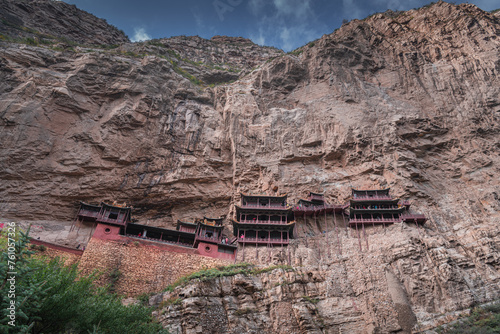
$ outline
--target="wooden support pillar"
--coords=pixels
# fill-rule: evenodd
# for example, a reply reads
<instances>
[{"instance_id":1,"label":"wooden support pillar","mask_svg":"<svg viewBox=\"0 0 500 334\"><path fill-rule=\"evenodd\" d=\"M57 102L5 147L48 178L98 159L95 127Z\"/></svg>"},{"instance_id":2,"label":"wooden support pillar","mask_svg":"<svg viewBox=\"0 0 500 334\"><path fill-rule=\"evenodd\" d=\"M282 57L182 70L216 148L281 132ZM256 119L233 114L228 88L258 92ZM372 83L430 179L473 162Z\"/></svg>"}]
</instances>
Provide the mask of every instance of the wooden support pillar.
<instances>
[{"instance_id":1,"label":"wooden support pillar","mask_svg":"<svg viewBox=\"0 0 500 334\"><path fill-rule=\"evenodd\" d=\"M342 250L339 236L338 229L336 221L336 215L334 211L333 215L334 227L336 235L338 248L338 254L342 255Z\"/></svg>"},{"instance_id":2,"label":"wooden support pillar","mask_svg":"<svg viewBox=\"0 0 500 334\"><path fill-rule=\"evenodd\" d=\"M291 258L290 249L290 245L287 246L288 256L288 265L291 266ZM287 240L289 240L288 231L287 233Z\"/></svg>"},{"instance_id":3,"label":"wooden support pillar","mask_svg":"<svg viewBox=\"0 0 500 334\"><path fill-rule=\"evenodd\" d=\"M295 224L292 232L293 232L295 237L298 237L297 229L297 225L299 224L297 224L295 212L293 212L294 218L294 220Z\"/></svg>"},{"instance_id":4,"label":"wooden support pillar","mask_svg":"<svg viewBox=\"0 0 500 334\"><path fill-rule=\"evenodd\" d=\"M344 211L342 211L342 215L343 221L345 227L346 233L347 238L348 236L348 229L347 225L345 221L345 216Z\"/></svg>"},{"instance_id":5,"label":"wooden support pillar","mask_svg":"<svg viewBox=\"0 0 500 334\"><path fill-rule=\"evenodd\" d=\"M367 252L369 249L368 240L365 230L364 223L362 226L364 237L366 242Z\"/></svg>"},{"instance_id":6,"label":"wooden support pillar","mask_svg":"<svg viewBox=\"0 0 500 334\"><path fill-rule=\"evenodd\" d=\"M256 231L256 259L258 262L259 257L258 255L259 243L258 244L259 238L258 231Z\"/></svg>"},{"instance_id":7,"label":"wooden support pillar","mask_svg":"<svg viewBox=\"0 0 500 334\"><path fill-rule=\"evenodd\" d=\"M356 229L359 245L360 251L362 251L362 247L361 243L360 236L358 228L358 224L356 222L355 226L356 224Z\"/></svg>"},{"instance_id":8,"label":"wooden support pillar","mask_svg":"<svg viewBox=\"0 0 500 334\"><path fill-rule=\"evenodd\" d=\"M243 240L242 245L243 243L242 256L242 260L245 261L245 247L246 239L245 241L246 237L246 230L243 230Z\"/></svg>"},{"instance_id":9,"label":"wooden support pillar","mask_svg":"<svg viewBox=\"0 0 500 334\"><path fill-rule=\"evenodd\" d=\"M313 213L314 219L314 226L317 227L318 227L320 233L321 233L321 229L320 225L317 220L316 213L316 212Z\"/></svg>"},{"instance_id":10,"label":"wooden support pillar","mask_svg":"<svg viewBox=\"0 0 500 334\"><path fill-rule=\"evenodd\" d=\"M267 249L268 247L268 261L270 262L271 257L270 248L270 241L271 243L270 236L270 230L268 230Z\"/></svg>"},{"instance_id":11,"label":"wooden support pillar","mask_svg":"<svg viewBox=\"0 0 500 334\"><path fill-rule=\"evenodd\" d=\"M305 240L305 244L307 248L308 246L307 229L307 218L304 212L304 228Z\"/></svg>"},{"instance_id":12,"label":"wooden support pillar","mask_svg":"<svg viewBox=\"0 0 500 334\"><path fill-rule=\"evenodd\" d=\"M326 208L324 211L324 220L326 232L327 249L328 253L328 257L332 256L331 255L330 250L329 238L328 234L329 234L327 221L326 214Z\"/></svg>"}]
</instances>

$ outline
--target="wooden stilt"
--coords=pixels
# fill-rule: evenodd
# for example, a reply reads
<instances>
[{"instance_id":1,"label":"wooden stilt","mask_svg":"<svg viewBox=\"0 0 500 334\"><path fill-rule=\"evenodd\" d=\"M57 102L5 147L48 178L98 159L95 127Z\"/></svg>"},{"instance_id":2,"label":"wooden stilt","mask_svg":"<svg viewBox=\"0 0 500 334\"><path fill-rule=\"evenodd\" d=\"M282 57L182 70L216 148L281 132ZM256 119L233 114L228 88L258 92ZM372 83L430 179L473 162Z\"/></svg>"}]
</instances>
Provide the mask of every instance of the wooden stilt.
<instances>
[{"instance_id":1,"label":"wooden stilt","mask_svg":"<svg viewBox=\"0 0 500 334\"><path fill-rule=\"evenodd\" d=\"M339 236L338 229L336 221L336 216L334 211L333 217L334 223L334 227L336 235L338 248L338 252L341 256L342 254L342 250L340 241Z\"/></svg>"},{"instance_id":2,"label":"wooden stilt","mask_svg":"<svg viewBox=\"0 0 500 334\"><path fill-rule=\"evenodd\" d=\"M360 236L358 228L358 224L356 222L355 226L356 224L356 229L359 245L360 250L362 253L362 248L361 243Z\"/></svg>"},{"instance_id":3,"label":"wooden stilt","mask_svg":"<svg viewBox=\"0 0 500 334\"><path fill-rule=\"evenodd\" d=\"M346 237L349 237L348 233L348 229L347 225L345 221L345 218L344 211L342 211L342 215L343 221L345 227L346 233Z\"/></svg>"},{"instance_id":4,"label":"wooden stilt","mask_svg":"<svg viewBox=\"0 0 500 334\"><path fill-rule=\"evenodd\" d=\"M245 261L245 251L246 235L246 230L244 230L243 237L244 235L243 239L243 243L242 241L243 244L242 253L242 261Z\"/></svg>"},{"instance_id":5,"label":"wooden stilt","mask_svg":"<svg viewBox=\"0 0 500 334\"><path fill-rule=\"evenodd\" d=\"M256 259L258 262L259 258L258 254L259 252L258 253L259 248L259 244L257 242L256 246ZM256 236L257 237L257 241L258 241L258 230Z\"/></svg>"},{"instance_id":6,"label":"wooden stilt","mask_svg":"<svg viewBox=\"0 0 500 334\"><path fill-rule=\"evenodd\" d=\"M369 250L368 239L368 238L366 234L364 224L362 226L364 236L366 243L367 251Z\"/></svg>"},{"instance_id":7,"label":"wooden stilt","mask_svg":"<svg viewBox=\"0 0 500 334\"><path fill-rule=\"evenodd\" d=\"M329 238L328 233L329 235L328 226L326 215L326 208L324 214L324 218L326 233L327 249L329 259L331 256L330 249Z\"/></svg>"},{"instance_id":8,"label":"wooden stilt","mask_svg":"<svg viewBox=\"0 0 500 334\"><path fill-rule=\"evenodd\" d=\"M288 244L287 248L288 254L288 265L291 266L291 256L290 251L290 247Z\"/></svg>"},{"instance_id":9,"label":"wooden stilt","mask_svg":"<svg viewBox=\"0 0 500 334\"><path fill-rule=\"evenodd\" d=\"M268 250L268 261L270 262L271 257L270 248L271 244L270 246L271 239L270 241L270 229L268 232L268 242L267 244L268 248L267 246Z\"/></svg>"},{"instance_id":10,"label":"wooden stilt","mask_svg":"<svg viewBox=\"0 0 500 334\"><path fill-rule=\"evenodd\" d=\"M308 247L307 228L307 218L304 212L304 220L305 224L304 222L305 231L304 229L305 239L305 246Z\"/></svg>"}]
</instances>

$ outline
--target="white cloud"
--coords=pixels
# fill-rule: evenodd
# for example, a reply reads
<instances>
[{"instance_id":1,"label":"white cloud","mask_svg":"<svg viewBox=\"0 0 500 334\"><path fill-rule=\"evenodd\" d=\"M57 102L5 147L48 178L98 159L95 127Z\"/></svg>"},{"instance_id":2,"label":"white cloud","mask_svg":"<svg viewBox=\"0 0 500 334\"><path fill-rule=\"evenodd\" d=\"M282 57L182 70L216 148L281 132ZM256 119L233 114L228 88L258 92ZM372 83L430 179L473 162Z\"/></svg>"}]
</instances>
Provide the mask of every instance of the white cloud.
<instances>
[{"instance_id":1,"label":"white cloud","mask_svg":"<svg viewBox=\"0 0 500 334\"><path fill-rule=\"evenodd\" d=\"M290 16L294 16L298 18L304 18L304 19L313 14L310 5L311 0L273 0L273 4L277 10L278 15Z\"/></svg>"},{"instance_id":2,"label":"white cloud","mask_svg":"<svg viewBox=\"0 0 500 334\"><path fill-rule=\"evenodd\" d=\"M313 0L273 0L267 2L263 0L249 0L248 4L251 13L258 17L258 32L253 31L249 33L249 37L256 43L262 45L270 45L278 47L285 51L289 51L321 36L320 31L327 29L323 24L319 23L312 8Z\"/></svg>"},{"instance_id":3,"label":"white cloud","mask_svg":"<svg viewBox=\"0 0 500 334\"><path fill-rule=\"evenodd\" d=\"M266 45L266 39L264 35L264 31L263 31L262 27L259 27L259 31L258 34L250 33L250 34L249 38L255 43L262 46Z\"/></svg>"},{"instance_id":4,"label":"white cloud","mask_svg":"<svg viewBox=\"0 0 500 334\"><path fill-rule=\"evenodd\" d=\"M131 37L132 42L136 42L149 40L153 38L148 34L146 32L145 28L134 28L134 34L132 38Z\"/></svg>"},{"instance_id":5,"label":"white cloud","mask_svg":"<svg viewBox=\"0 0 500 334\"><path fill-rule=\"evenodd\" d=\"M344 19L348 19L349 20L357 18L357 19L361 19L365 17L366 16L363 12L355 2L354 0L343 0L342 2Z\"/></svg>"},{"instance_id":6,"label":"white cloud","mask_svg":"<svg viewBox=\"0 0 500 334\"><path fill-rule=\"evenodd\" d=\"M258 15L260 13L264 6L265 5L264 0L250 0L248 4L251 11L254 15Z\"/></svg>"}]
</instances>

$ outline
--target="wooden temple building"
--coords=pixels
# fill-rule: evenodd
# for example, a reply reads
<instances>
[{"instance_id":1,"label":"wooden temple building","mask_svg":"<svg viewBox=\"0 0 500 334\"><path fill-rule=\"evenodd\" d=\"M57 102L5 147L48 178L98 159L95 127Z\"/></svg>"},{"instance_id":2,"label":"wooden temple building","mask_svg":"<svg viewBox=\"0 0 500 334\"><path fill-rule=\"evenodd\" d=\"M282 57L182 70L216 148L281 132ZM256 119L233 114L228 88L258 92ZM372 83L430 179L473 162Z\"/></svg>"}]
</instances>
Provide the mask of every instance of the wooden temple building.
<instances>
[{"instance_id":1,"label":"wooden temple building","mask_svg":"<svg viewBox=\"0 0 500 334\"><path fill-rule=\"evenodd\" d=\"M347 206L340 204L329 204L325 202L323 194L316 193L310 192L307 200L301 199L298 201L297 205L294 206L292 210L295 216L310 216L322 214L327 213L342 213Z\"/></svg>"},{"instance_id":2,"label":"wooden temple building","mask_svg":"<svg viewBox=\"0 0 500 334\"><path fill-rule=\"evenodd\" d=\"M99 205L94 205L80 202L80 207L77 214L77 221L84 222L93 222L110 224L115 225L126 226L130 221L130 216L131 208L125 206L111 205L103 202Z\"/></svg>"},{"instance_id":3,"label":"wooden temple building","mask_svg":"<svg viewBox=\"0 0 500 334\"><path fill-rule=\"evenodd\" d=\"M102 203L99 205L94 205L81 202L76 218L77 222L89 222L97 224L94 233L97 233L101 239L115 239L117 234L123 237L138 238L145 240L166 243L181 247L193 248L198 250L198 254L211 257L230 260L234 260L237 252L236 238L229 239L223 232L223 218L209 218L197 219L193 223L178 221L176 230L131 223L131 207L119 206Z\"/></svg>"},{"instance_id":4,"label":"wooden temple building","mask_svg":"<svg viewBox=\"0 0 500 334\"><path fill-rule=\"evenodd\" d=\"M365 237L368 250L368 241L365 231L365 226L388 225L400 222L413 223L418 226L424 224L427 219L423 214L411 213L409 201L402 201L390 195L390 188L374 190L362 190L352 189L352 198L345 204L326 204L323 194L310 192L307 199L300 199L296 205L291 206L287 204L287 195L277 196L241 194L241 204L236 206L236 220L232 220L233 235L224 233L223 218L213 218L205 217L189 222L178 221L175 230L131 223L131 206L102 203L97 205L81 202L75 221L79 223L90 223L94 225L93 237L108 239L140 238L144 240L159 242L186 249L200 255L235 261L239 244L242 248L244 260L245 254L245 245L264 245L268 247L271 255L273 246L288 246L291 238L305 237L306 247L308 235L315 235L315 229L325 234L328 247L328 254L330 254L329 224L336 234L338 253L342 254L341 243L336 215L341 214L347 234L348 226L355 228L360 239L360 229ZM296 230L295 218L303 218L305 224L300 224ZM326 217L331 214L331 224ZM314 217L309 222L307 217Z\"/></svg>"},{"instance_id":5,"label":"wooden temple building","mask_svg":"<svg viewBox=\"0 0 500 334\"><path fill-rule=\"evenodd\" d=\"M238 243L243 245L248 244L273 246L274 245L288 245L290 238L293 238L295 222L291 220L291 209L287 204L287 195L278 196L256 195L249 195L241 194L241 205L236 206L236 211L237 221L233 221L233 234L238 238Z\"/></svg>"},{"instance_id":6,"label":"wooden temple building","mask_svg":"<svg viewBox=\"0 0 500 334\"><path fill-rule=\"evenodd\" d=\"M413 214L409 213L410 205L410 201L401 201L397 198L393 198L390 194L390 188L375 190L359 190L353 189L349 207L349 226L354 227L369 225L387 225L402 221L409 223L424 224L427 219L423 214Z\"/></svg>"}]
</instances>

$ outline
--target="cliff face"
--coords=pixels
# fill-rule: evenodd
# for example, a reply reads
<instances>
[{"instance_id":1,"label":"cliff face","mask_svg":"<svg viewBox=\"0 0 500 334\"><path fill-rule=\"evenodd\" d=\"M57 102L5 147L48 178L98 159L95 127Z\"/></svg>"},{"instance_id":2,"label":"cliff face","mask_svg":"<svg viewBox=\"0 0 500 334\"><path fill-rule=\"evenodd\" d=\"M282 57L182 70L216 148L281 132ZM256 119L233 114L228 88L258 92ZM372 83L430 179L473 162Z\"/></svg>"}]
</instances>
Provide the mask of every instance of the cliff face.
<instances>
[{"instance_id":1,"label":"cliff face","mask_svg":"<svg viewBox=\"0 0 500 334\"><path fill-rule=\"evenodd\" d=\"M345 202L352 188L391 187L395 196L409 197L415 209L431 218L424 229L398 224L387 229L367 228L367 238L359 240L354 231L344 229L342 217L330 218L322 227L298 220L299 237L290 248L290 258L298 273L267 274L242 283L243 277L220 280L205 290L194 285L191 296L181 292L184 301L162 319L166 325L193 333L199 329L188 317L193 313L221 316L228 332L282 330L335 333L341 330L368 332L406 331L417 322L422 324L441 314L499 298L500 230L499 134L500 100L499 17L467 4L457 6L441 2L428 7L397 14L378 14L362 21L354 20L337 31L287 55L238 40L231 45L223 38L207 41L189 37L120 46L116 51L77 48L76 52L4 43L0 51L0 175L1 215L14 219L46 219L70 221L77 201L120 200L135 206L135 218L159 226L171 226L176 220L204 216L231 216L240 192L288 193L292 202L310 191L325 192L328 202ZM258 263L284 262L277 250L270 254L250 248L246 258ZM292 311L297 326L288 327L279 322ZM312 304L301 296L312 296L319 301ZM208 84L238 80L225 86ZM234 312L249 308L249 316ZM342 228L338 241L334 227Z\"/></svg>"},{"instance_id":2,"label":"cliff face","mask_svg":"<svg viewBox=\"0 0 500 334\"><path fill-rule=\"evenodd\" d=\"M66 43L93 44L117 44L129 41L123 32L108 24L105 20L97 18L90 14L64 2L52 0L37 0L33 1L23 0L0 0L0 31L2 35L0 40L7 36L13 38L30 38L49 41L61 39Z\"/></svg>"}]
</instances>

